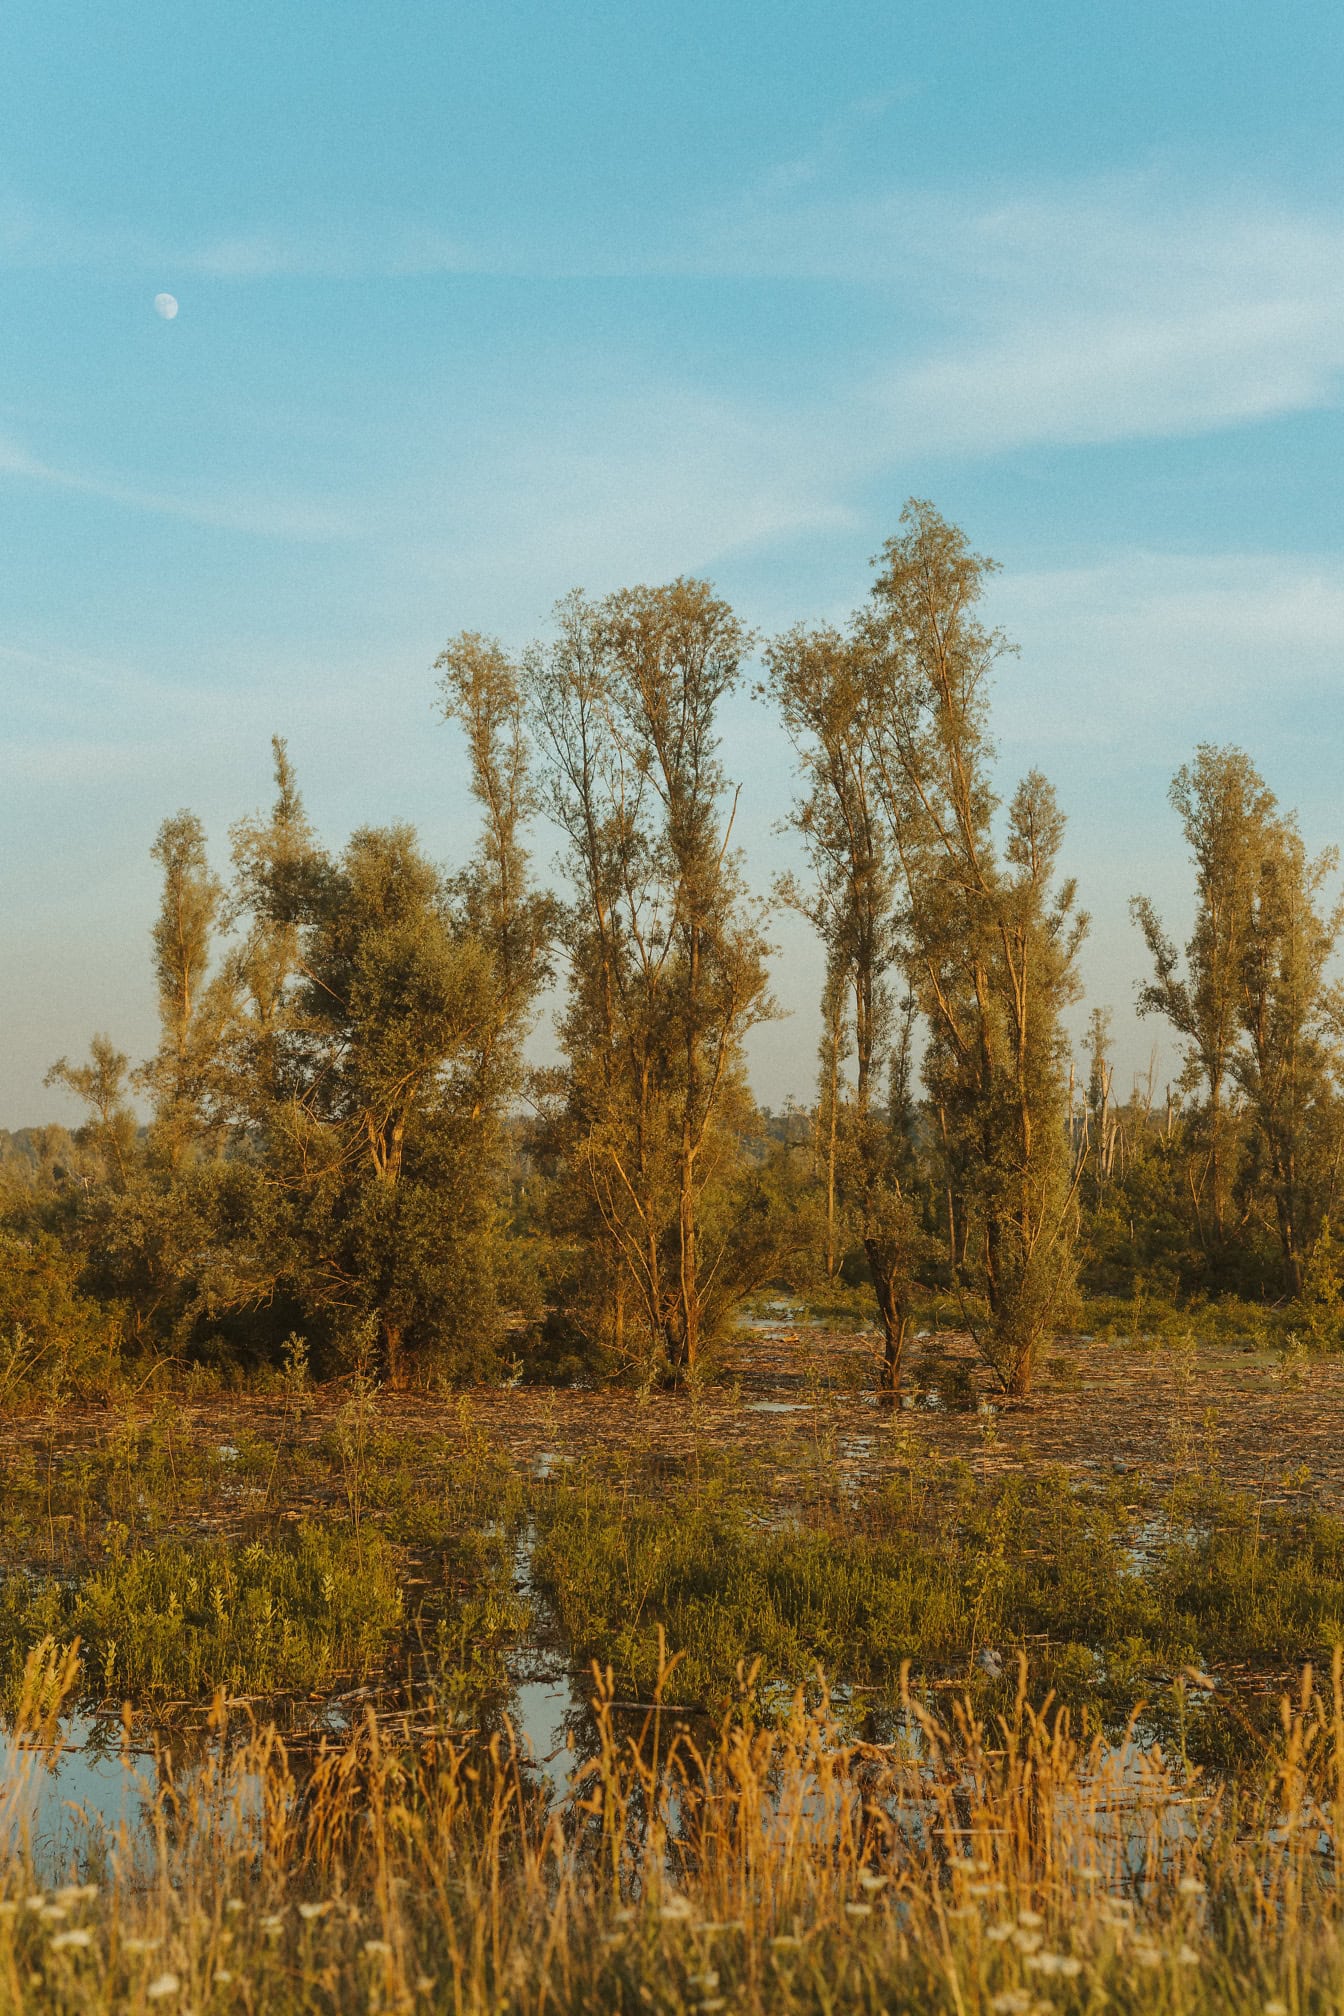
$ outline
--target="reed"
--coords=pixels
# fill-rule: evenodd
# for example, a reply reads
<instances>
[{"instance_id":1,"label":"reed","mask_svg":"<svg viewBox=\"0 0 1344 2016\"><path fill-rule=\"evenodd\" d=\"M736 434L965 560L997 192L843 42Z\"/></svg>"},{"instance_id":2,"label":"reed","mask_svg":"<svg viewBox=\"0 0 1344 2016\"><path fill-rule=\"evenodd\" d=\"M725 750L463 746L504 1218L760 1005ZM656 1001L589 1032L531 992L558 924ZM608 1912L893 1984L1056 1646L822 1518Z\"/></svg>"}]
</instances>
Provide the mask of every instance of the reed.
<instances>
[{"instance_id":1,"label":"reed","mask_svg":"<svg viewBox=\"0 0 1344 2016\"><path fill-rule=\"evenodd\" d=\"M729 1717L709 1733L693 1730L666 1704L676 1689L676 1661L664 1661L651 1699L634 1718L616 1706L612 1674L594 1670L593 1708L565 1797L556 1799L507 1726L487 1739L420 1722L415 1735L372 1714L305 1762L268 1726L231 1741L224 1697L215 1703L215 1740L190 1772L163 1755L146 1775L144 1817L51 1881L24 1826L30 1775L59 1740L61 1706L75 1681L74 1655L46 1644L29 1659L20 1709L24 1739L0 1804L0 2012L42 2012L404 2012L778 2012L1076 2012L1337 2012L1344 1997L1344 1685L1338 1652L1324 1685L1307 1669L1255 1764L1220 1783L1136 1738L1080 1737L1066 1707L1030 1705L1024 1661L1012 1703L990 1720L962 1700L937 1716L905 1685L898 1735L882 1746L847 1739L824 1697L765 1727Z\"/></svg>"}]
</instances>

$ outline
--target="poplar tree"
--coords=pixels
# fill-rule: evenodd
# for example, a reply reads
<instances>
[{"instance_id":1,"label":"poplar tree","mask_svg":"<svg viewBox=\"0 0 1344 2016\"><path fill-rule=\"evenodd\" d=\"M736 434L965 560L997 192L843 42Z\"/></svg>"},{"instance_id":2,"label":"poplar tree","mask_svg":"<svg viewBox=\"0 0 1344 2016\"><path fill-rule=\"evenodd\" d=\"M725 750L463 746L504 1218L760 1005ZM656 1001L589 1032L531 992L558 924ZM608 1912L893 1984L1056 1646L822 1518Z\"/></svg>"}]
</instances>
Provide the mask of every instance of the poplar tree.
<instances>
[{"instance_id":1,"label":"poplar tree","mask_svg":"<svg viewBox=\"0 0 1344 2016\"><path fill-rule=\"evenodd\" d=\"M1006 641L980 623L976 609L993 566L926 502L912 500L902 515L903 532L885 546L870 604L858 625L866 669L868 741L901 897L900 923L908 981L927 1028L923 1076L940 1135L948 1207L948 1245L955 1281L984 1295L985 1315L968 1300L965 1315L985 1358L1012 1394L1030 1389L1037 1346L1072 1292L1076 1179L1070 1147L1063 1010L1076 996L1075 959L1087 920L1075 911L1075 885L1057 874L1065 824L1050 786L1037 771L1022 780L1009 806L1002 854L996 846L988 681Z\"/></svg>"},{"instance_id":2,"label":"poplar tree","mask_svg":"<svg viewBox=\"0 0 1344 2016\"><path fill-rule=\"evenodd\" d=\"M1160 1013L1185 1040L1181 1085L1199 1095L1189 1187L1196 1236L1210 1266L1216 1271L1224 1264L1237 1162L1236 1064L1243 1037L1243 995L1254 894L1267 835L1276 813L1275 800L1243 750L1206 744L1175 775L1168 796L1179 815L1195 869L1196 921L1185 951L1185 968L1150 899L1137 895L1130 904L1153 963L1153 978L1139 988L1139 1013Z\"/></svg>"},{"instance_id":3,"label":"poplar tree","mask_svg":"<svg viewBox=\"0 0 1344 2016\"><path fill-rule=\"evenodd\" d=\"M471 789L484 815L475 857L454 881L464 926L487 950L491 965L493 1004L480 1038L477 1113L482 1122L497 1125L524 1082L523 1047L537 997L551 975L551 943L557 922L554 898L532 887L524 833L538 805L526 732L523 674L497 641L466 631L450 641L436 661L442 712L463 731L470 765Z\"/></svg>"},{"instance_id":4,"label":"poplar tree","mask_svg":"<svg viewBox=\"0 0 1344 2016\"><path fill-rule=\"evenodd\" d=\"M103 1183L113 1192L124 1192L133 1180L137 1159L137 1124L130 1103L129 1058L117 1049L108 1036L100 1034L92 1039L88 1063L75 1065L63 1056L45 1074L44 1085L62 1084L86 1106L90 1116L77 1133L78 1144L92 1150L98 1158Z\"/></svg>"},{"instance_id":5,"label":"poplar tree","mask_svg":"<svg viewBox=\"0 0 1344 2016\"><path fill-rule=\"evenodd\" d=\"M718 758L718 707L736 685L747 640L732 610L699 581L679 580L663 588L631 588L593 604L577 593L559 606L557 639L530 654L533 713L544 754L546 806L564 834L572 894L561 923L570 990L560 1033L566 1060L555 1127L565 1167L581 1190L588 1213L571 1228L601 1254L606 1335L624 1351L627 1316L670 1376L688 1374L743 1283L736 1263L743 1137L755 1117L745 1080L743 1045L749 1029L769 1012L764 940L730 844L736 800Z\"/></svg>"},{"instance_id":6,"label":"poplar tree","mask_svg":"<svg viewBox=\"0 0 1344 2016\"><path fill-rule=\"evenodd\" d=\"M1231 1072L1245 1100L1253 1131L1248 1189L1264 1193L1278 1238L1284 1290L1293 1298L1302 1295L1304 1258L1334 1205L1341 1140L1338 1082L1344 1026L1344 989L1326 977L1344 921L1344 905L1325 906L1325 884L1338 865L1334 849L1310 858L1291 816L1267 823L1244 928L1240 999L1244 1046L1233 1056Z\"/></svg>"},{"instance_id":7,"label":"poplar tree","mask_svg":"<svg viewBox=\"0 0 1344 2016\"><path fill-rule=\"evenodd\" d=\"M226 970L210 975L225 914L225 886L209 866L204 831L198 818L185 809L162 823L151 851L163 874L160 909L151 934L161 1033L158 1049L137 1075L153 1106L152 1148L173 1174L196 1152L218 1152L224 1136L219 1100L221 1058L234 1005L232 975Z\"/></svg>"},{"instance_id":8,"label":"poplar tree","mask_svg":"<svg viewBox=\"0 0 1344 2016\"><path fill-rule=\"evenodd\" d=\"M807 852L812 877L806 892L787 882L782 892L811 918L826 951L819 1116L824 1127L829 1267L834 1249L836 1215L863 1246L883 1337L883 1385L889 1393L899 1389L915 1265L925 1245L911 1191L914 1175L910 1081L911 1014L897 1011L890 980L902 953L895 911L896 881L870 741L864 653L859 643L832 630L797 630L776 642L768 653L768 685L798 758L805 789L790 816ZM845 1082L841 1065L852 1054L853 1084Z\"/></svg>"}]
</instances>

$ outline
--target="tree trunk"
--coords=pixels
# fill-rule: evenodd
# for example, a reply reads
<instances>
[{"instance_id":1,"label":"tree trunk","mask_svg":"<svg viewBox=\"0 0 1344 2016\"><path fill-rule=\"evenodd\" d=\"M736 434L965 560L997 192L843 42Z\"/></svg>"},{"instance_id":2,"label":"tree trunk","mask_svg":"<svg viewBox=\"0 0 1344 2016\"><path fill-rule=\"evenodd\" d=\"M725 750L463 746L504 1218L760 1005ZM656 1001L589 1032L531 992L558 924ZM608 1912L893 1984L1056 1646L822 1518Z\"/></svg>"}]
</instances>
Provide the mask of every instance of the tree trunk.
<instances>
[{"instance_id":1,"label":"tree trunk","mask_svg":"<svg viewBox=\"0 0 1344 2016\"><path fill-rule=\"evenodd\" d=\"M880 1240L865 1238L864 1247L872 1278L883 1335L883 1360L880 1392L885 1403L893 1405L901 1389L904 1350L909 1327L909 1274Z\"/></svg>"},{"instance_id":2,"label":"tree trunk","mask_svg":"<svg viewBox=\"0 0 1344 2016\"><path fill-rule=\"evenodd\" d=\"M394 1390L404 1390L408 1382L408 1370L404 1348L403 1325L385 1316L383 1322L383 1352L387 1383Z\"/></svg>"}]
</instances>

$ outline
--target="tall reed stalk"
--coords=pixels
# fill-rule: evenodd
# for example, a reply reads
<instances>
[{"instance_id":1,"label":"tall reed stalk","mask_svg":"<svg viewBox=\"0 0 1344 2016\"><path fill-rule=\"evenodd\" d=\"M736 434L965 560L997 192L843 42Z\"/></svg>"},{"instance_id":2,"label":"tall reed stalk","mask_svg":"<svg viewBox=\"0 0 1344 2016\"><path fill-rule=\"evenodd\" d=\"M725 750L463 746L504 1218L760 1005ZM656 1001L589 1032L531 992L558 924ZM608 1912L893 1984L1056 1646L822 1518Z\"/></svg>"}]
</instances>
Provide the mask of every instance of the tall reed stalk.
<instances>
[{"instance_id":1,"label":"tall reed stalk","mask_svg":"<svg viewBox=\"0 0 1344 2016\"><path fill-rule=\"evenodd\" d=\"M616 1706L612 1676L595 1670L591 1715L578 1738L584 1756L559 1799L508 1724L487 1738L419 1724L415 1735L373 1714L303 1759L269 1726L235 1733L222 1699L200 1761L185 1770L164 1753L145 1774L143 1817L100 1844L91 1828L77 1867L47 1870L27 1822L34 1774L53 1758L75 1665L50 1642L29 1661L15 1747L0 1792L0 2012L320 2012L441 2010L464 2016L520 2012L956 2012L1301 2012L1344 2008L1344 1685L1338 1652L1327 1685L1306 1671L1255 1771L1217 1784L1129 1735L1117 1745L1075 1735L1067 1710L1029 1705L1024 1668L1012 1711L989 1723L960 1701L939 1717L907 1688L889 1743L848 1741L825 1702L773 1726L694 1729L663 1703L671 1663L651 1706L633 1718Z\"/></svg>"}]
</instances>

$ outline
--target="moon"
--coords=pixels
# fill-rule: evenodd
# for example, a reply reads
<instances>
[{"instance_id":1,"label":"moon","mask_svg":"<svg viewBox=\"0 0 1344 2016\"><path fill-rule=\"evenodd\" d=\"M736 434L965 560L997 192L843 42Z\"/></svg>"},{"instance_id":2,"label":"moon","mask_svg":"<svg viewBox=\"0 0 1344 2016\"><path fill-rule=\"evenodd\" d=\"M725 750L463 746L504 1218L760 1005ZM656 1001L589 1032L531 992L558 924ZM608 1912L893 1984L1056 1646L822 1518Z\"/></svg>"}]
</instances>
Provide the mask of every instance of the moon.
<instances>
[{"instance_id":1,"label":"moon","mask_svg":"<svg viewBox=\"0 0 1344 2016\"><path fill-rule=\"evenodd\" d=\"M155 296L153 305L158 316L165 321L171 321L178 315L179 305L175 296L167 292L161 292Z\"/></svg>"}]
</instances>

